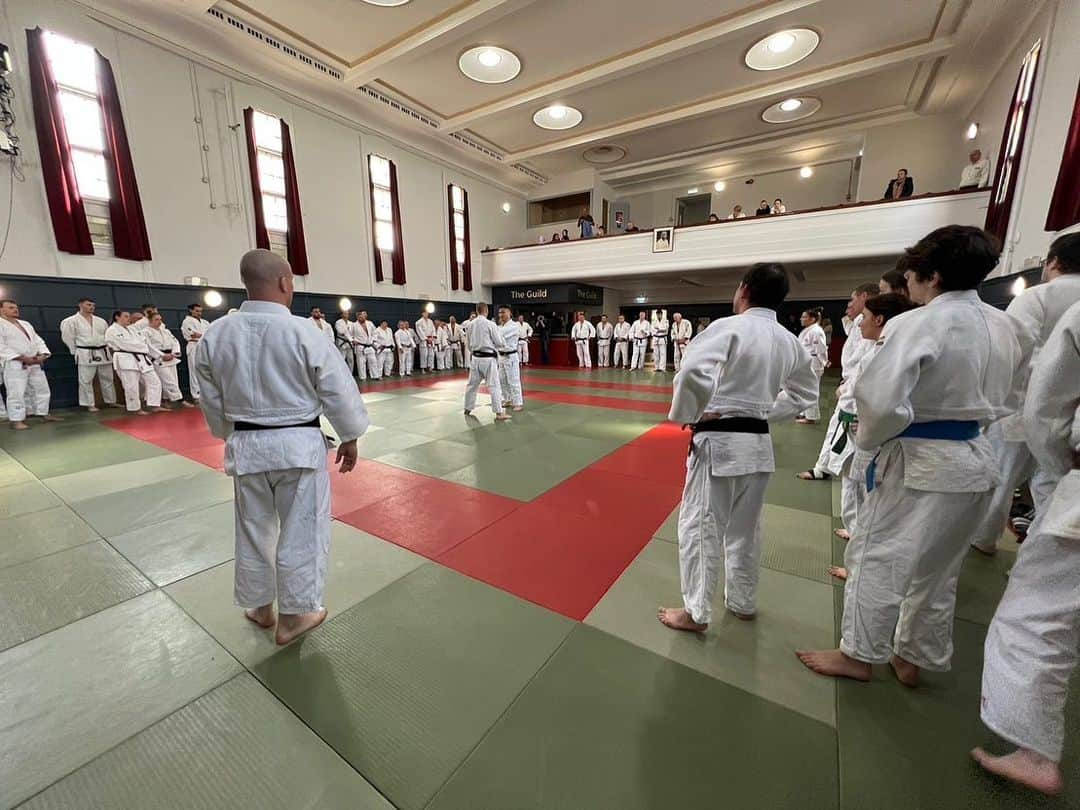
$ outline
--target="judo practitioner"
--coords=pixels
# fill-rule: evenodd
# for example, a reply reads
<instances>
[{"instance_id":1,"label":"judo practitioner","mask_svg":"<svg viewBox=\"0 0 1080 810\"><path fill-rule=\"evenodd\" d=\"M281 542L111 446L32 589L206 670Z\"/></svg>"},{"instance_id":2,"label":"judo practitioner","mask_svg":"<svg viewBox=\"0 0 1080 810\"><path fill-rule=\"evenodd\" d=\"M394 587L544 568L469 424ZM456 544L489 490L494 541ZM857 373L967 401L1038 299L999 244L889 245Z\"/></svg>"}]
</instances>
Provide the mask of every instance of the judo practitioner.
<instances>
[{"instance_id":1,"label":"judo practitioner","mask_svg":"<svg viewBox=\"0 0 1080 810\"><path fill-rule=\"evenodd\" d=\"M320 307L312 307L310 311L310 320L316 328L320 330L331 342L334 342L335 336L335 328L325 319Z\"/></svg>"},{"instance_id":2,"label":"judo practitioner","mask_svg":"<svg viewBox=\"0 0 1080 810\"><path fill-rule=\"evenodd\" d=\"M993 756L978 748L971 753L986 770L1050 795L1060 793L1064 786L1060 767L1065 731L1065 711L1070 677L1080 657L1080 304L1074 304L1062 317L1045 342L1030 377L1022 419L1029 446L1054 489L1020 549L1006 589L986 636L980 717L988 727L1020 749L1004 756Z\"/></svg>"},{"instance_id":3,"label":"judo practitioner","mask_svg":"<svg viewBox=\"0 0 1080 810\"><path fill-rule=\"evenodd\" d=\"M520 361L522 365L529 365L529 342L533 334L533 328L525 319L525 315L519 315L517 319L519 326L519 347Z\"/></svg>"},{"instance_id":4,"label":"judo practitioner","mask_svg":"<svg viewBox=\"0 0 1080 810\"><path fill-rule=\"evenodd\" d=\"M828 364L828 346L825 333L821 326L822 313L820 309L810 309L804 311L801 316L801 324L803 328L798 337L799 341L811 357L811 366L818 378L819 384L819 393L810 407L795 420L801 424L816 424L820 419L820 381Z\"/></svg>"},{"instance_id":5,"label":"judo practitioner","mask_svg":"<svg viewBox=\"0 0 1080 810\"><path fill-rule=\"evenodd\" d=\"M507 350L499 328L487 318L488 309L486 303L479 303L477 307L477 318L473 320L468 332L469 347L472 360L464 400L464 413L469 416L475 408L478 390L482 382L487 385L496 421L505 421L510 419L503 406L497 361L497 351Z\"/></svg>"},{"instance_id":6,"label":"judo practitioner","mask_svg":"<svg viewBox=\"0 0 1080 810\"><path fill-rule=\"evenodd\" d=\"M626 320L624 315L619 314L613 329L614 353L613 361L614 367L630 369L630 353L629 349L630 343L631 325Z\"/></svg>"},{"instance_id":7,"label":"judo practitioner","mask_svg":"<svg viewBox=\"0 0 1080 810\"><path fill-rule=\"evenodd\" d=\"M611 366L611 345L614 332L614 328L606 314L601 316L601 320L596 326L596 330L598 354L598 360L597 365L601 368L606 368Z\"/></svg>"},{"instance_id":8,"label":"judo practitioner","mask_svg":"<svg viewBox=\"0 0 1080 810\"><path fill-rule=\"evenodd\" d=\"M469 314L468 319L461 325L463 336L463 342L462 342L464 357L464 364L466 368L471 367L471 358L468 340L468 333L478 314L474 311Z\"/></svg>"},{"instance_id":9,"label":"judo practitioner","mask_svg":"<svg viewBox=\"0 0 1080 810\"><path fill-rule=\"evenodd\" d=\"M571 330L571 336L576 348L576 354L579 368L592 369L592 362L590 344L590 340L595 337L596 331L592 324L585 317L584 312L578 312L576 321Z\"/></svg>"},{"instance_id":10,"label":"judo practitioner","mask_svg":"<svg viewBox=\"0 0 1080 810\"><path fill-rule=\"evenodd\" d=\"M499 330L503 338L505 348L497 350L498 358L500 386L504 408L508 405L515 411L523 411L523 395L520 375L519 324L513 318L509 307L503 306L498 309L498 320Z\"/></svg>"},{"instance_id":11,"label":"judo practitioner","mask_svg":"<svg viewBox=\"0 0 1080 810\"><path fill-rule=\"evenodd\" d=\"M26 416L38 416L49 422L62 420L49 414L51 391L42 365L51 355L50 350L29 322L19 318L20 313L17 303L10 299L1 299L0 304L0 365L3 369L3 377L7 395L7 418L13 430L26 430Z\"/></svg>"},{"instance_id":12,"label":"judo practitioner","mask_svg":"<svg viewBox=\"0 0 1080 810\"><path fill-rule=\"evenodd\" d=\"M920 670L946 671L950 668L957 579L967 550L971 528L988 508L993 488L1000 482L992 446L980 429L1010 412L1018 400L1015 384L1029 352L1013 334L1008 315L980 301L976 288L998 263L999 251L992 236L973 226L949 226L935 230L906 251L907 275L912 301L925 305L892 319L874 358L860 374L855 390L859 423L854 442L863 451L881 447L867 471L867 495L844 557L848 570L839 649L797 652L805 666L822 674L869 681L873 664L890 663L902 684L916 687Z\"/></svg>"},{"instance_id":13,"label":"judo practitioner","mask_svg":"<svg viewBox=\"0 0 1080 810\"><path fill-rule=\"evenodd\" d=\"M463 368L465 364L463 356L463 343L465 336L462 326L458 324L454 316L449 317L447 327L447 332L450 349L451 360L448 368Z\"/></svg>"},{"instance_id":14,"label":"judo practitioner","mask_svg":"<svg viewBox=\"0 0 1080 810\"><path fill-rule=\"evenodd\" d=\"M162 316L159 312L155 312L150 316L148 326L142 333L149 349L154 370L160 382L162 393L171 403L181 402L182 407L193 408L194 404L184 400L179 384L177 372L181 354L179 341L164 324Z\"/></svg>"},{"instance_id":15,"label":"judo practitioner","mask_svg":"<svg viewBox=\"0 0 1080 810\"><path fill-rule=\"evenodd\" d=\"M341 310L340 316L334 325L335 337L335 343L351 374L356 374L356 355L354 350L353 329L353 323L351 319L349 310Z\"/></svg>"},{"instance_id":16,"label":"judo practitioner","mask_svg":"<svg viewBox=\"0 0 1080 810\"><path fill-rule=\"evenodd\" d=\"M378 380L381 376L381 367L377 360L375 350L375 337L376 327L368 319L366 311L360 311L355 322L351 323L351 331L356 361L356 368L358 379L362 381L368 379Z\"/></svg>"},{"instance_id":17,"label":"judo practitioner","mask_svg":"<svg viewBox=\"0 0 1080 810\"><path fill-rule=\"evenodd\" d=\"M869 350L870 344L863 338L859 328L865 303L868 297L879 292L878 284L868 284L859 285L852 293L842 322L846 336L841 355L841 374L842 380L853 370L864 353ZM841 433L846 429L839 421L839 409L836 408L831 416L817 460L813 468L797 474L798 478L804 480L827 480L833 475L839 474L846 455L837 456L832 454L832 448L837 442ZM854 452L854 447L849 444L846 453Z\"/></svg>"},{"instance_id":18,"label":"judo practitioner","mask_svg":"<svg viewBox=\"0 0 1080 810\"><path fill-rule=\"evenodd\" d=\"M415 323L415 327L419 348L419 367L421 371L427 371L434 370L435 358L436 327L428 312L424 311Z\"/></svg>"},{"instance_id":19,"label":"judo practitioner","mask_svg":"<svg viewBox=\"0 0 1080 810\"><path fill-rule=\"evenodd\" d=\"M1044 283L1026 290L1012 300L1005 312L1012 317L1014 328L1033 344L1032 365L1036 361L1041 348L1063 314L1073 304L1080 301L1080 232L1056 238L1047 253L1043 274ZM971 545L985 554L994 554L1000 537L1006 527L1015 489L1029 481L1036 512L1043 508L1052 492L1052 485L1040 468L1025 442L1021 412L1006 417L988 427L987 434L995 448L1003 482L996 488L990 507L982 518L971 540ZM1027 369L1020 390L1026 387Z\"/></svg>"},{"instance_id":20,"label":"judo practitioner","mask_svg":"<svg viewBox=\"0 0 1080 810\"><path fill-rule=\"evenodd\" d=\"M654 367L654 371L665 372L667 361L667 347L669 331L669 323L664 312L662 310L652 322L652 344Z\"/></svg>"},{"instance_id":21,"label":"judo practitioner","mask_svg":"<svg viewBox=\"0 0 1080 810\"><path fill-rule=\"evenodd\" d=\"M406 321L400 321L397 330L394 334L398 352L399 376L412 376L415 344L413 334Z\"/></svg>"},{"instance_id":22,"label":"judo practitioner","mask_svg":"<svg viewBox=\"0 0 1080 810\"><path fill-rule=\"evenodd\" d=\"M639 313L639 319L632 324L630 336L633 346L632 358L630 367L634 370L643 370L648 346L648 341L652 331L652 327L647 318L647 313L643 311Z\"/></svg>"},{"instance_id":23,"label":"judo practitioner","mask_svg":"<svg viewBox=\"0 0 1080 810\"><path fill-rule=\"evenodd\" d=\"M150 411L159 412L167 410L161 407L162 384L154 368L151 351L143 330L135 330L130 327L130 312L118 311L113 314L113 322L105 333L106 344L112 355L113 366L121 382L128 412L138 415L147 415L148 411L142 409L141 392L145 391L146 403Z\"/></svg>"},{"instance_id":24,"label":"judo practitioner","mask_svg":"<svg viewBox=\"0 0 1080 810\"><path fill-rule=\"evenodd\" d=\"M661 623L678 630L704 632L712 620L712 605L720 574L724 570L724 604L738 619L754 618L760 559L760 518L766 486L775 467L769 422L793 418L813 397L816 383L809 359L794 336L777 322L777 311L789 291L788 274L782 264L765 263L749 268L732 299L735 315L715 321L687 350L676 377L669 420L692 428L686 479L678 524L679 561L683 607L658 609Z\"/></svg>"},{"instance_id":25,"label":"judo practitioner","mask_svg":"<svg viewBox=\"0 0 1080 810\"><path fill-rule=\"evenodd\" d=\"M435 361L437 370L445 370L449 368L451 363L449 339L449 333L444 322L440 320L436 319L436 328L434 348L435 352Z\"/></svg>"},{"instance_id":26,"label":"judo practitioner","mask_svg":"<svg viewBox=\"0 0 1080 810\"><path fill-rule=\"evenodd\" d=\"M682 357L686 351L688 345L693 336L692 326L689 321L683 319L681 313L674 313L671 328L671 339L673 346L673 358L674 368L676 372L680 370Z\"/></svg>"},{"instance_id":27,"label":"judo practitioner","mask_svg":"<svg viewBox=\"0 0 1080 810\"><path fill-rule=\"evenodd\" d=\"M878 283L879 293L883 294L890 293L901 295L905 297L910 297L905 274L901 261L896 268L886 271L882 276Z\"/></svg>"},{"instance_id":28,"label":"judo practitioner","mask_svg":"<svg viewBox=\"0 0 1080 810\"><path fill-rule=\"evenodd\" d=\"M199 382L191 372L194 366L192 361L195 350L200 339L211 323L202 318L203 309L200 304L194 303L187 307L188 314L183 320L181 326L181 337L185 342L185 346L189 372L189 386L192 399L197 403L200 398Z\"/></svg>"},{"instance_id":29,"label":"judo practitioner","mask_svg":"<svg viewBox=\"0 0 1080 810\"><path fill-rule=\"evenodd\" d=\"M67 346L75 361L77 372L79 404L90 412L98 412L93 384L96 377L105 406L117 407L112 365L104 339L104 335L108 325L104 319L95 315L96 304L91 298L81 298L78 303L78 312L62 320L60 326L61 340Z\"/></svg>"},{"instance_id":30,"label":"judo practitioner","mask_svg":"<svg viewBox=\"0 0 1080 810\"><path fill-rule=\"evenodd\" d=\"M290 315L294 279L288 262L268 250L253 250L244 255L239 269L249 297L234 316L216 321L197 350L195 370L204 391L202 408L213 436L225 439L225 472L234 478L236 524L235 599L247 618L264 629L276 626L275 640L280 646L321 624L327 615L323 599L331 532L330 491L326 440L320 428L320 416L326 416L340 439L335 462L343 474L355 469L358 439L370 424L360 394L339 352L301 318ZM275 616L274 599L281 616Z\"/></svg>"},{"instance_id":31,"label":"judo practitioner","mask_svg":"<svg viewBox=\"0 0 1080 810\"><path fill-rule=\"evenodd\" d=\"M388 322L384 320L380 324L375 333L374 347L377 364L380 368L380 377L388 377L392 375L394 365L395 343L394 332L390 329Z\"/></svg>"}]
</instances>

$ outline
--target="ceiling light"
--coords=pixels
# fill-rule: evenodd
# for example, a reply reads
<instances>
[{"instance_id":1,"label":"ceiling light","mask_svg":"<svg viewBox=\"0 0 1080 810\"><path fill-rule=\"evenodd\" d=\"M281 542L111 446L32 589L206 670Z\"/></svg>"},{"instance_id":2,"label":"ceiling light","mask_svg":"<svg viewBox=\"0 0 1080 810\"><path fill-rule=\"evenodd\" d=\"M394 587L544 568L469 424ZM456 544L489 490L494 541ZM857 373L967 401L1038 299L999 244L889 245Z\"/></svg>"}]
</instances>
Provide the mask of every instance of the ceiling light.
<instances>
[{"instance_id":1,"label":"ceiling light","mask_svg":"<svg viewBox=\"0 0 1080 810\"><path fill-rule=\"evenodd\" d=\"M223 301L222 295L218 292L214 290L209 290L204 295L204 302L208 307L213 308L220 307Z\"/></svg>"},{"instance_id":2,"label":"ceiling light","mask_svg":"<svg viewBox=\"0 0 1080 810\"><path fill-rule=\"evenodd\" d=\"M611 164L617 162L626 156L627 150L619 146L610 144L603 144L585 150L582 154L583 159L590 163L599 164Z\"/></svg>"},{"instance_id":3,"label":"ceiling light","mask_svg":"<svg viewBox=\"0 0 1080 810\"><path fill-rule=\"evenodd\" d=\"M723 181L717 181L714 185L715 191L720 192L724 191L726 187L726 183Z\"/></svg>"},{"instance_id":4,"label":"ceiling light","mask_svg":"<svg viewBox=\"0 0 1080 810\"><path fill-rule=\"evenodd\" d=\"M459 56L459 68L466 77L478 82L490 84L498 84L508 82L517 77L521 70L521 60L512 52L500 47L487 45L474 47L467 50Z\"/></svg>"},{"instance_id":5,"label":"ceiling light","mask_svg":"<svg viewBox=\"0 0 1080 810\"><path fill-rule=\"evenodd\" d=\"M339 311L348 313L352 308L353 305L351 301L348 297L343 297L338 301Z\"/></svg>"},{"instance_id":6,"label":"ceiling light","mask_svg":"<svg viewBox=\"0 0 1080 810\"><path fill-rule=\"evenodd\" d=\"M697 187L692 187L687 190L687 193L692 195L695 194L699 193L699 188Z\"/></svg>"},{"instance_id":7,"label":"ceiling light","mask_svg":"<svg viewBox=\"0 0 1080 810\"><path fill-rule=\"evenodd\" d=\"M433 314L437 308L433 302L428 301L424 307L424 311L429 314Z\"/></svg>"},{"instance_id":8,"label":"ceiling light","mask_svg":"<svg viewBox=\"0 0 1080 810\"><path fill-rule=\"evenodd\" d=\"M804 59L816 50L820 42L820 36L816 31L806 28L797 28L776 32L756 42L747 52L744 58L745 64L753 70L766 71L779 69L790 66Z\"/></svg>"},{"instance_id":9,"label":"ceiling light","mask_svg":"<svg viewBox=\"0 0 1080 810\"><path fill-rule=\"evenodd\" d=\"M640 295L635 298L635 303L642 304L647 303L648 299L646 295Z\"/></svg>"},{"instance_id":10,"label":"ceiling light","mask_svg":"<svg viewBox=\"0 0 1080 810\"><path fill-rule=\"evenodd\" d=\"M511 211L511 204L508 202L504 202L501 207L503 212L509 214Z\"/></svg>"},{"instance_id":11,"label":"ceiling light","mask_svg":"<svg viewBox=\"0 0 1080 810\"><path fill-rule=\"evenodd\" d=\"M805 96L801 97L792 97L771 105L762 112L761 119L768 123L779 124L790 123L811 116L820 110L822 103L817 97Z\"/></svg>"},{"instance_id":12,"label":"ceiling light","mask_svg":"<svg viewBox=\"0 0 1080 810\"><path fill-rule=\"evenodd\" d=\"M779 107L782 111L789 112L796 110L802 106L802 101L797 98L791 98L780 103Z\"/></svg>"},{"instance_id":13,"label":"ceiling light","mask_svg":"<svg viewBox=\"0 0 1080 810\"><path fill-rule=\"evenodd\" d=\"M1026 290L1027 286L1026 280L1022 276L1018 276L1010 287L1011 295L1014 297L1018 296Z\"/></svg>"},{"instance_id":14,"label":"ceiling light","mask_svg":"<svg viewBox=\"0 0 1080 810\"><path fill-rule=\"evenodd\" d=\"M362 1L372 5L383 7L394 7L404 5L411 0L364 0Z\"/></svg>"},{"instance_id":15,"label":"ceiling light","mask_svg":"<svg viewBox=\"0 0 1080 810\"><path fill-rule=\"evenodd\" d=\"M979 124L974 122L969 125L966 131L966 138L969 140L974 140L978 136L979 130Z\"/></svg>"},{"instance_id":16,"label":"ceiling light","mask_svg":"<svg viewBox=\"0 0 1080 810\"><path fill-rule=\"evenodd\" d=\"M805 179L810 178L813 174L813 170L810 166L800 168L800 176Z\"/></svg>"},{"instance_id":17,"label":"ceiling light","mask_svg":"<svg viewBox=\"0 0 1080 810\"><path fill-rule=\"evenodd\" d=\"M542 128L556 130L570 129L580 124L583 118L582 113L575 108L560 104L555 104L537 111L533 117L534 124Z\"/></svg>"}]
</instances>

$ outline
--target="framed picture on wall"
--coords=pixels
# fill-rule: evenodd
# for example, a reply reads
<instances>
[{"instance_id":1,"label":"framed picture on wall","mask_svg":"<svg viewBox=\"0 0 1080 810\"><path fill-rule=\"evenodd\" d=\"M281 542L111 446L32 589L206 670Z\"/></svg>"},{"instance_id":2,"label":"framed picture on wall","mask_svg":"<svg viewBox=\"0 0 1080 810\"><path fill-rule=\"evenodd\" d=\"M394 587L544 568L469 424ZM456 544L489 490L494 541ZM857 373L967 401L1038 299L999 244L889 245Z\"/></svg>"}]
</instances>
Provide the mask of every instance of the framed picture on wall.
<instances>
[{"instance_id":1,"label":"framed picture on wall","mask_svg":"<svg viewBox=\"0 0 1080 810\"><path fill-rule=\"evenodd\" d=\"M653 244L652 253L670 252L673 251L673 237L674 227L663 227L661 228L655 228L653 232Z\"/></svg>"}]
</instances>

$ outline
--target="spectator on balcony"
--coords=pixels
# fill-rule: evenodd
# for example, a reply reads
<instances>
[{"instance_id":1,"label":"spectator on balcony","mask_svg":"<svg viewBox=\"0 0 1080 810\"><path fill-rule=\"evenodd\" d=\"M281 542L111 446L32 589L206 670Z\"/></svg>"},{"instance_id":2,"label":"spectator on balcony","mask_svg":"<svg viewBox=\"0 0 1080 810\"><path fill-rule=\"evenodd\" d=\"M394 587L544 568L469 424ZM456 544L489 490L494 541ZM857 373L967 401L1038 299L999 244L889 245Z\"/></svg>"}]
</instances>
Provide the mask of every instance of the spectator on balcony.
<instances>
[{"instance_id":1,"label":"spectator on balcony","mask_svg":"<svg viewBox=\"0 0 1080 810\"><path fill-rule=\"evenodd\" d=\"M555 232L551 240L553 243L562 241L559 233Z\"/></svg>"},{"instance_id":2,"label":"spectator on balcony","mask_svg":"<svg viewBox=\"0 0 1080 810\"><path fill-rule=\"evenodd\" d=\"M902 168L898 170L897 177L890 181L885 190L883 199L899 199L909 197L913 194L914 187L913 180L908 174L906 169Z\"/></svg>"},{"instance_id":3,"label":"spectator on balcony","mask_svg":"<svg viewBox=\"0 0 1080 810\"><path fill-rule=\"evenodd\" d=\"M561 237L561 241L567 241L565 242L571 241L571 239L567 229L563 229Z\"/></svg>"},{"instance_id":4,"label":"spectator on balcony","mask_svg":"<svg viewBox=\"0 0 1080 810\"><path fill-rule=\"evenodd\" d=\"M597 226L595 234L596 237L602 237L606 236L606 228L603 226Z\"/></svg>"},{"instance_id":5,"label":"spectator on balcony","mask_svg":"<svg viewBox=\"0 0 1080 810\"><path fill-rule=\"evenodd\" d=\"M719 216L714 213L710 213L708 220L708 224L713 224L718 223L721 221Z\"/></svg>"},{"instance_id":6,"label":"spectator on balcony","mask_svg":"<svg viewBox=\"0 0 1080 810\"><path fill-rule=\"evenodd\" d=\"M624 233L638 233L641 229L632 221L628 220L624 229Z\"/></svg>"},{"instance_id":7,"label":"spectator on balcony","mask_svg":"<svg viewBox=\"0 0 1080 810\"><path fill-rule=\"evenodd\" d=\"M758 216L767 216L772 214L772 210L767 200L763 199L756 210L755 215Z\"/></svg>"},{"instance_id":8,"label":"spectator on balcony","mask_svg":"<svg viewBox=\"0 0 1080 810\"><path fill-rule=\"evenodd\" d=\"M776 198L773 204L772 209L772 214L779 214L786 213L786 207L783 202L781 198Z\"/></svg>"},{"instance_id":9,"label":"spectator on balcony","mask_svg":"<svg viewBox=\"0 0 1080 810\"><path fill-rule=\"evenodd\" d=\"M981 149L976 148L969 155L969 164L963 168L959 186L960 190L976 189L989 185L990 177L990 160L982 157Z\"/></svg>"},{"instance_id":10,"label":"spectator on balcony","mask_svg":"<svg viewBox=\"0 0 1080 810\"><path fill-rule=\"evenodd\" d=\"M580 230L580 238L591 238L594 234L594 221L587 207L583 207L581 216L578 218L577 226Z\"/></svg>"},{"instance_id":11,"label":"spectator on balcony","mask_svg":"<svg viewBox=\"0 0 1080 810\"><path fill-rule=\"evenodd\" d=\"M733 220L738 219L745 218L746 216L741 205L734 205L732 212L728 217L729 220Z\"/></svg>"}]
</instances>

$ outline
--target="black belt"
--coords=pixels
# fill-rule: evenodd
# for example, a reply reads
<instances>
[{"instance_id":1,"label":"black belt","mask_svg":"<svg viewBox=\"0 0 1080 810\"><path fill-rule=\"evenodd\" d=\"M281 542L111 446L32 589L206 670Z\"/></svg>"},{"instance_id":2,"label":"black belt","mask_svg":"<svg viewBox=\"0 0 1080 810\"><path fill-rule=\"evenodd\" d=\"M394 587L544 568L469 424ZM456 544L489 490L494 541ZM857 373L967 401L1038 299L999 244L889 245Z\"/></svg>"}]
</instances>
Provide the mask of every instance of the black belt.
<instances>
[{"instance_id":1,"label":"black belt","mask_svg":"<svg viewBox=\"0 0 1080 810\"><path fill-rule=\"evenodd\" d=\"M303 423L280 425L264 425L243 421L236 421L233 426L234 430L239 431L274 430L293 428L321 428L320 418L316 417L307 423Z\"/></svg>"},{"instance_id":2,"label":"black belt","mask_svg":"<svg viewBox=\"0 0 1080 810\"><path fill-rule=\"evenodd\" d=\"M616 342L629 342L629 338L615 338Z\"/></svg>"},{"instance_id":3,"label":"black belt","mask_svg":"<svg viewBox=\"0 0 1080 810\"><path fill-rule=\"evenodd\" d=\"M768 434L770 429L766 420L747 417L726 417L728 418L712 419L689 425L692 435L690 441L688 455L693 455L693 436L702 432L720 432L758 434Z\"/></svg>"},{"instance_id":4,"label":"black belt","mask_svg":"<svg viewBox=\"0 0 1080 810\"><path fill-rule=\"evenodd\" d=\"M477 357L486 358L492 358L496 357L496 353L492 351L488 350L472 350L471 354Z\"/></svg>"},{"instance_id":5,"label":"black belt","mask_svg":"<svg viewBox=\"0 0 1080 810\"><path fill-rule=\"evenodd\" d=\"M591 339L587 338L578 338L573 340L575 340L575 342L586 342L586 343Z\"/></svg>"},{"instance_id":6,"label":"black belt","mask_svg":"<svg viewBox=\"0 0 1080 810\"><path fill-rule=\"evenodd\" d=\"M504 356L512 356L520 353L516 350L510 351L499 351L498 354Z\"/></svg>"},{"instance_id":7,"label":"black belt","mask_svg":"<svg viewBox=\"0 0 1080 810\"><path fill-rule=\"evenodd\" d=\"M658 335L653 335L654 340L655 339L667 339L667 334L660 334Z\"/></svg>"},{"instance_id":8,"label":"black belt","mask_svg":"<svg viewBox=\"0 0 1080 810\"><path fill-rule=\"evenodd\" d=\"M99 350L103 350L107 349L107 345L87 346L78 346L77 344L76 349Z\"/></svg>"}]
</instances>

